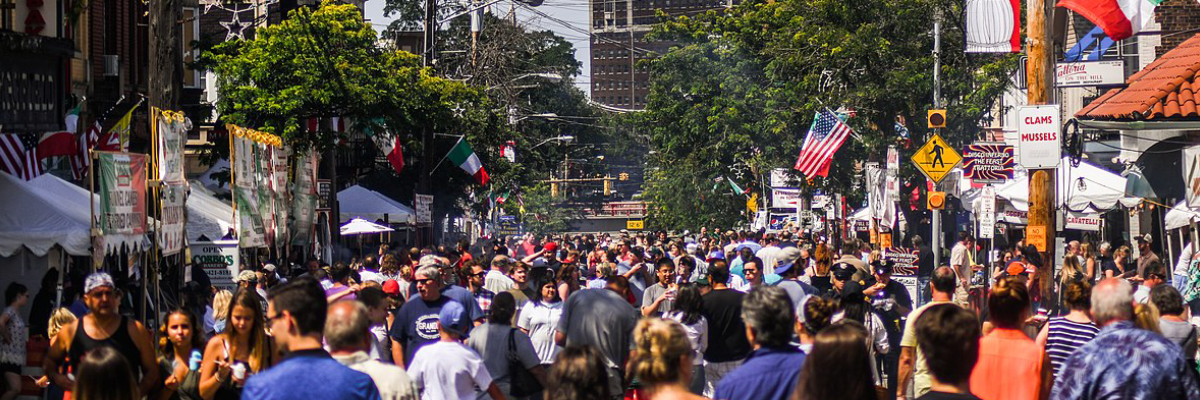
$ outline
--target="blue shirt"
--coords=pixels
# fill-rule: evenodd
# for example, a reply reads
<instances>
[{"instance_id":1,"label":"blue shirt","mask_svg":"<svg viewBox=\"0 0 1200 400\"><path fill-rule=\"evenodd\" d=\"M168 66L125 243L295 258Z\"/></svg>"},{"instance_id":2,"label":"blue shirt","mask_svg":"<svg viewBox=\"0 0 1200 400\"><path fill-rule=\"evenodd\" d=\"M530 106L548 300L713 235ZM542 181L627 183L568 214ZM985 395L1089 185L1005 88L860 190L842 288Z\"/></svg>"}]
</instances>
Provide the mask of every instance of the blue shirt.
<instances>
[{"instance_id":1,"label":"blue shirt","mask_svg":"<svg viewBox=\"0 0 1200 400\"><path fill-rule=\"evenodd\" d=\"M443 305L453 300L449 297L442 295L436 300L427 302L418 296L413 298L402 306L396 313L389 334L390 338L403 346L404 354L404 367L410 365L417 350L421 347L437 341L440 337L437 326L438 316Z\"/></svg>"},{"instance_id":2,"label":"blue shirt","mask_svg":"<svg viewBox=\"0 0 1200 400\"><path fill-rule=\"evenodd\" d=\"M761 348L751 352L742 365L724 376L718 384L714 398L732 400L746 399L761 400L788 400L794 389L805 358L805 354L796 348L786 347L784 348Z\"/></svg>"},{"instance_id":3,"label":"blue shirt","mask_svg":"<svg viewBox=\"0 0 1200 400\"><path fill-rule=\"evenodd\" d=\"M249 378L242 393L242 400L289 400L293 399L354 400L380 400L380 395L373 381L368 375L351 369L339 363L323 350L316 349L292 352L279 364Z\"/></svg>"},{"instance_id":4,"label":"blue shirt","mask_svg":"<svg viewBox=\"0 0 1200 400\"><path fill-rule=\"evenodd\" d=\"M1190 371L1179 346L1159 334L1136 328L1130 321L1120 321L1103 328L1093 340L1080 347L1065 360L1052 389L1051 400L1123 399L1128 400L1159 399L1200 399L1200 389L1194 371Z\"/></svg>"}]
</instances>

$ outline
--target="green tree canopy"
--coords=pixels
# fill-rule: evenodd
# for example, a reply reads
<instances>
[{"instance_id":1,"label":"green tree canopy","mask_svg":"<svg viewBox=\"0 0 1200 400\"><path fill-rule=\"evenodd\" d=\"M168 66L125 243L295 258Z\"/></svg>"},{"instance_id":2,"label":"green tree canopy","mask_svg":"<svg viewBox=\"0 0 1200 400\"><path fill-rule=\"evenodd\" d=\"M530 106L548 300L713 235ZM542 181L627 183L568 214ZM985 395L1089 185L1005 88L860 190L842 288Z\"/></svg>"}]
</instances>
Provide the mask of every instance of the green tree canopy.
<instances>
[{"instance_id":1,"label":"green tree canopy","mask_svg":"<svg viewBox=\"0 0 1200 400\"><path fill-rule=\"evenodd\" d=\"M762 176L774 168L792 168L815 111L827 108L854 110L856 116L847 120L860 137L848 140L835 157L828 177L805 182L797 175L800 187L825 189L861 198L861 193L852 190L856 168L864 161L881 161L889 144L901 143L894 128L899 116L917 146L925 138L924 113L932 104L933 83L932 20L938 12L945 18L942 34L942 100L950 115L949 128L942 133L953 146L974 140L996 99L1003 93L1018 60L1012 55L964 55L964 44L960 2L948 0L886 0L859 2L825 0L747 1L730 10L669 20L656 26L655 37L678 40L681 44L649 63L653 75L647 109L638 124L657 153L650 163L663 172L649 175L646 194L653 203L651 223L670 228L689 228L709 221L726 227L737 223L746 199L712 191L714 177L727 176L761 191ZM901 177L912 179L919 175L905 162ZM902 160L912 153L902 145Z\"/></svg>"}]
</instances>

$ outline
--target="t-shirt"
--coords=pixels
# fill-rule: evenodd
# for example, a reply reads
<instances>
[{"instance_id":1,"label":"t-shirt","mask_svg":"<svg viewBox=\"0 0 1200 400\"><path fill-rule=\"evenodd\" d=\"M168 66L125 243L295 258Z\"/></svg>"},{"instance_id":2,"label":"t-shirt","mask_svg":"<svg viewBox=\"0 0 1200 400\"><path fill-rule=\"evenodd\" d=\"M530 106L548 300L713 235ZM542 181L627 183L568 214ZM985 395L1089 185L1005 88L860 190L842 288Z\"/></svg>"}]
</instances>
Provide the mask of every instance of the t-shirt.
<instances>
[{"instance_id":1,"label":"t-shirt","mask_svg":"<svg viewBox=\"0 0 1200 400\"><path fill-rule=\"evenodd\" d=\"M498 387L508 397L510 392L509 349L509 340L511 335L516 356L523 366L528 369L541 364L528 335L506 324L499 324L487 323L475 328L465 343L483 358L484 365Z\"/></svg>"},{"instance_id":2,"label":"t-shirt","mask_svg":"<svg viewBox=\"0 0 1200 400\"><path fill-rule=\"evenodd\" d=\"M496 270L489 270L485 276L484 288L496 293L499 293L513 289L515 287L515 283L511 278Z\"/></svg>"},{"instance_id":3,"label":"t-shirt","mask_svg":"<svg viewBox=\"0 0 1200 400\"><path fill-rule=\"evenodd\" d=\"M1092 322L1080 323L1069 320L1061 316L1048 319L1047 336L1045 350L1050 360L1054 372L1059 371L1065 360L1077 349L1093 339L1098 334L1099 330Z\"/></svg>"},{"instance_id":4,"label":"t-shirt","mask_svg":"<svg viewBox=\"0 0 1200 400\"><path fill-rule=\"evenodd\" d=\"M660 283L656 283L646 289L643 295L641 305L644 308L653 305L654 301L667 292L668 289ZM673 300L665 299L659 304L659 307L650 316L660 316L673 308Z\"/></svg>"},{"instance_id":5,"label":"t-shirt","mask_svg":"<svg viewBox=\"0 0 1200 400\"><path fill-rule=\"evenodd\" d=\"M702 297L702 313L709 324L709 332L710 342L703 358L708 362L725 362L742 360L750 352L751 348L745 334L745 328L741 315L741 305L745 294L739 291L731 289L721 289L712 291Z\"/></svg>"},{"instance_id":6,"label":"t-shirt","mask_svg":"<svg viewBox=\"0 0 1200 400\"><path fill-rule=\"evenodd\" d=\"M529 331L529 335L541 364L551 364L560 349L555 342L555 332L562 314L563 308L563 302L549 303L540 303L528 302L519 312L517 326Z\"/></svg>"},{"instance_id":7,"label":"t-shirt","mask_svg":"<svg viewBox=\"0 0 1200 400\"><path fill-rule=\"evenodd\" d=\"M450 298L458 302L463 305L469 317L469 321L477 321L482 319L486 316L477 301L473 293L467 289L457 285L451 285L441 289L442 295ZM468 331L474 324L467 324Z\"/></svg>"},{"instance_id":8,"label":"t-shirt","mask_svg":"<svg viewBox=\"0 0 1200 400\"><path fill-rule=\"evenodd\" d=\"M969 252L967 246L960 242L952 248L950 262L951 266L956 270L960 280L969 275L972 262L971 262Z\"/></svg>"},{"instance_id":9,"label":"t-shirt","mask_svg":"<svg viewBox=\"0 0 1200 400\"><path fill-rule=\"evenodd\" d=\"M665 314L662 318L673 320L680 323L684 330L695 353L693 357L693 365L703 365L703 353L707 348L709 339L708 336L708 323L703 316L696 318L695 322L689 325L685 323L684 319L685 315L680 311L672 311Z\"/></svg>"},{"instance_id":10,"label":"t-shirt","mask_svg":"<svg viewBox=\"0 0 1200 400\"><path fill-rule=\"evenodd\" d=\"M1037 400L1041 386L1043 362L1045 355L1043 348L1039 346L1021 330L996 328L979 340L979 358L971 374L970 387L973 394L988 400Z\"/></svg>"},{"instance_id":11,"label":"t-shirt","mask_svg":"<svg viewBox=\"0 0 1200 400\"><path fill-rule=\"evenodd\" d=\"M250 400L331 399L329 400L380 400L380 395L376 386L369 375L353 370L339 363L322 349L293 351L282 362L248 378L241 395L241 399Z\"/></svg>"},{"instance_id":12,"label":"t-shirt","mask_svg":"<svg viewBox=\"0 0 1200 400\"><path fill-rule=\"evenodd\" d=\"M584 289L574 293L564 303L557 329L565 334L567 345L590 345L596 347L605 356L608 367L620 369L624 366L631 347L633 329L638 319L639 314L623 297L607 289Z\"/></svg>"},{"instance_id":13,"label":"t-shirt","mask_svg":"<svg viewBox=\"0 0 1200 400\"><path fill-rule=\"evenodd\" d=\"M915 349L916 357L913 369L913 379L914 395L921 396L928 392L932 384L932 377L928 369L923 353L917 345L917 341L915 333L915 322L925 310L940 304L953 304L953 302L947 301L934 301L922 306L918 308L908 315L900 344L903 347L911 347Z\"/></svg>"},{"instance_id":14,"label":"t-shirt","mask_svg":"<svg viewBox=\"0 0 1200 400\"><path fill-rule=\"evenodd\" d=\"M349 286L335 286L325 290L325 294L326 298L351 290ZM356 300L356 293L351 293L339 298L339 300Z\"/></svg>"},{"instance_id":15,"label":"t-shirt","mask_svg":"<svg viewBox=\"0 0 1200 400\"><path fill-rule=\"evenodd\" d=\"M917 398L917 400L981 400L981 399L969 393L965 394L952 393L933 391L931 391Z\"/></svg>"},{"instance_id":16,"label":"t-shirt","mask_svg":"<svg viewBox=\"0 0 1200 400\"><path fill-rule=\"evenodd\" d=\"M416 385L423 390L422 400L447 400L451 399L472 400L476 398L476 387L485 390L491 385L493 379L480 356L473 350L459 342L445 342L440 340L419 349L407 371Z\"/></svg>"},{"instance_id":17,"label":"t-shirt","mask_svg":"<svg viewBox=\"0 0 1200 400\"><path fill-rule=\"evenodd\" d=\"M1195 360L1197 351L1197 334L1196 327L1189 322L1185 321L1176 321L1164 319L1159 319L1159 326L1163 336L1175 343L1180 345L1183 351L1184 358L1188 360Z\"/></svg>"},{"instance_id":18,"label":"t-shirt","mask_svg":"<svg viewBox=\"0 0 1200 400\"><path fill-rule=\"evenodd\" d=\"M440 336L438 330L438 315L442 307L448 302L453 300L445 296L440 296L436 301L427 302L416 295L396 312L390 332L391 338L401 344L404 350L404 361L406 366L412 363L413 357L417 350L421 347L439 340Z\"/></svg>"}]
</instances>

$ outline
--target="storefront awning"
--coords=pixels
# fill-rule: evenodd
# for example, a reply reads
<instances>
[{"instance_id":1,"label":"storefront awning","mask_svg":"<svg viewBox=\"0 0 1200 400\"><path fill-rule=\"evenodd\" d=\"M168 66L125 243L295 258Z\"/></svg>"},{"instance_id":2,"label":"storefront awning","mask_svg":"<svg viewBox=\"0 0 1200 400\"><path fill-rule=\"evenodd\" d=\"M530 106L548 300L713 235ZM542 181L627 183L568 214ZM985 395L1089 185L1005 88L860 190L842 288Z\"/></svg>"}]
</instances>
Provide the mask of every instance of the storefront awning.
<instances>
[{"instance_id":1,"label":"storefront awning","mask_svg":"<svg viewBox=\"0 0 1200 400\"><path fill-rule=\"evenodd\" d=\"M1197 77L1200 72L1200 34L1196 34L1128 78L1124 88L1112 89L1083 108L1074 115L1080 120L1116 121L1121 122L1144 121L1148 122L1171 121L1200 121L1200 81ZM1123 126L1116 129L1128 129Z\"/></svg>"}]
</instances>

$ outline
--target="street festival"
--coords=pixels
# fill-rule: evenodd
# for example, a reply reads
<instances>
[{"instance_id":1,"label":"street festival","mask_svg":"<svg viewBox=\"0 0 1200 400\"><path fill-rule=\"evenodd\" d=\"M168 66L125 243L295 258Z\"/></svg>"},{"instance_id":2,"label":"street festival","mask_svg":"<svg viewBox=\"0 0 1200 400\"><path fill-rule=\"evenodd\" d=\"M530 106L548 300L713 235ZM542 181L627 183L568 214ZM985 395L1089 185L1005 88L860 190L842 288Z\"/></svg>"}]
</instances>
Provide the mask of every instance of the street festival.
<instances>
[{"instance_id":1,"label":"street festival","mask_svg":"<svg viewBox=\"0 0 1200 400\"><path fill-rule=\"evenodd\" d=\"M0 0L0 349L0 400L519 399L973 400L1200 399L1200 107L1200 0L680 0L185 0Z\"/></svg>"}]
</instances>

